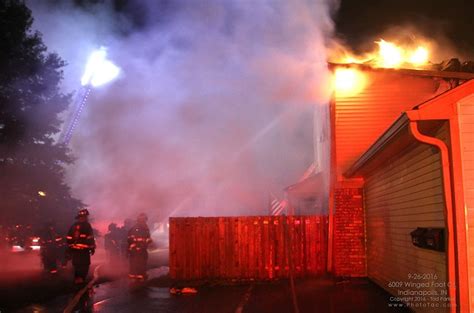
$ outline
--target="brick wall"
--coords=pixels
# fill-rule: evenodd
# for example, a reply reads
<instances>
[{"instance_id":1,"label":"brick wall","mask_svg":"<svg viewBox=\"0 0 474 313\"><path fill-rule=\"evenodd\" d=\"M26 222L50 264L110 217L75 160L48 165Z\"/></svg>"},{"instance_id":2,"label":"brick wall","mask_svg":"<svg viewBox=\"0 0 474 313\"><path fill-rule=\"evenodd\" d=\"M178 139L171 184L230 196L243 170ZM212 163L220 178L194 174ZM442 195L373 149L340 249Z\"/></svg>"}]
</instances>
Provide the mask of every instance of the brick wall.
<instances>
[{"instance_id":1,"label":"brick wall","mask_svg":"<svg viewBox=\"0 0 474 313\"><path fill-rule=\"evenodd\" d=\"M362 189L358 188L336 188L334 195L334 240L333 244L334 270L334 275L339 276L362 277L366 276L365 232L364 231L364 215L362 197Z\"/></svg>"}]
</instances>

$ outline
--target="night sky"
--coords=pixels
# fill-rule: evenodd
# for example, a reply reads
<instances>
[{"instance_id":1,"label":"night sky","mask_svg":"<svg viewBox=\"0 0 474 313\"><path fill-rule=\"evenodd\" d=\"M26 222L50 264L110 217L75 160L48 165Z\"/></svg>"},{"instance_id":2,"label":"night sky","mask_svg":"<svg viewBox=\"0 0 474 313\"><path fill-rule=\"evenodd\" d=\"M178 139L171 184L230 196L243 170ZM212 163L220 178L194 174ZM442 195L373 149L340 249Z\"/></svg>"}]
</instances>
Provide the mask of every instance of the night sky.
<instances>
[{"instance_id":1,"label":"night sky","mask_svg":"<svg viewBox=\"0 0 474 313\"><path fill-rule=\"evenodd\" d=\"M340 0L339 8L334 15L337 36L342 39L354 50L362 52L369 49L371 44L381 36L390 32L395 27L415 29L418 34L434 39L442 38L464 55L474 57L474 0L455 0L451 1L439 0ZM129 25L121 30L126 33L131 30L136 30L148 27L152 24L166 23L170 19L183 3L179 1L161 0L155 0L156 11L149 11L144 4L136 1L126 0L113 0L113 8L128 20ZM99 0L74 0L77 6L87 7L102 2ZM328 2L338 2L338 0L329 0ZM59 0L48 0L53 3ZM200 3L205 6L206 1Z\"/></svg>"},{"instance_id":2,"label":"night sky","mask_svg":"<svg viewBox=\"0 0 474 313\"><path fill-rule=\"evenodd\" d=\"M343 0L335 17L337 33L355 50L362 50L370 43L393 27L399 27L410 26L416 28L419 33L433 39L444 37L463 54L473 57L474 45L474 0L456 0L452 1L428 0Z\"/></svg>"}]
</instances>

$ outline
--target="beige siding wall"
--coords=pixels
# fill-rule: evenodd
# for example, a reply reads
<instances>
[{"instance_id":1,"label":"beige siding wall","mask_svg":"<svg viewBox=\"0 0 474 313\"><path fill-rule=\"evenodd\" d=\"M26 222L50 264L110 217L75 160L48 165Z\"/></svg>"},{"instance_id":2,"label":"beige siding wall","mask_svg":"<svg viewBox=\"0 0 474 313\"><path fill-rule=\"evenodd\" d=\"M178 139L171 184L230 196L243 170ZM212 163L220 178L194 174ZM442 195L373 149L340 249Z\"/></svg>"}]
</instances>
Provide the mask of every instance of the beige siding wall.
<instances>
[{"instance_id":1,"label":"beige siding wall","mask_svg":"<svg viewBox=\"0 0 474 313\"><path fill-rule=\"evenodd\" d=\"M461 153L463 173L463 181L465 204L467 208L468 228L468 253L470 277L471 310L474 313L474 228L474 97L467 98L459 103L459 115L461 142Z\"/></svg>"},{"instance_id":2,"label":"beige siding wall","mask_svg":"<svg viewBox=\"0 0 474 313\"><path fill-rule=\"evenodd\" d=\"M352 96L336 96L335 99L333 116L334 120L335 153L337 178L342 179L342 175L373 143L400 115L404 111L435 96L439 84L430 77L417 77L403 74L372 71L365 72L367 85L362 92Z\"/></svg>"},{"instance_id":3,"label":"beige siding wall","mask_svg":"<svg viewBox=\"0 0 474 313\"><path fill-rule=\"evenodd\" d=\"M367 265L368 275L371 279L396 297L408 297L400 292L423 291L435 292L439 295L447 294L447 290L444 286L446 279L446 260L445 253L427 250L416 247L412 244L410 232L419 227L445 227L444 214L444 202L440 156L437 150L428 145L422 144L417 144L388 162L382 167L373 172L371 176L366 179L365 192L366 225L367 247ZM447 312L446 308L412 308L418 312ZM412 304L419 303L445 303L438 301L433 301L429 296L424 299L413 299ZM439 138L446 139L448 135L446 125L437 133ZM409 286L410 283L428 283L430 287L420 286ZM435 288L432 283L439 284Z\"/></svg>"}]
</instances>

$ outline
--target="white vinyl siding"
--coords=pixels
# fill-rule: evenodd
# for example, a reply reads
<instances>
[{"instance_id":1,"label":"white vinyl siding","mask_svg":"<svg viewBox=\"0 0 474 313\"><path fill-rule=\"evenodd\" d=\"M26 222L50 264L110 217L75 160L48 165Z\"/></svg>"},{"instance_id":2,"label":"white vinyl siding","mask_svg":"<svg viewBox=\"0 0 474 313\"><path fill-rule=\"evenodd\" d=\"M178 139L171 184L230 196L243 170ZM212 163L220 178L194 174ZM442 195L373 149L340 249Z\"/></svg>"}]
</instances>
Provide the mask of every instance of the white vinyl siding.
<instances>
[{"instance_id":1,"label":"white vinyl siding","mask_svg":"<svg viewBox=\"0 0 474 313\"><path fill-rule=\"evenodd\" d=\"M463 175L464 199L467 210L468 226L468 256L470 280L469 280L471 299L471 311L474 311L474 243L474 162L474 97L471 97L460 102L459 107L459 122L460 126L461 152Z\"/></svg>"},{"instance_id":2,"label":"white vinyl siding","mask_svg":"<svg viewBox=\"0 0 474 313\"><path fill-rule=\"evenodd\" d=\"M439 283L443 285L446 281L446 258L445 253L418 248L412 244L410 233L418 227L445 227L444 210L444 198L440 154L436 148L425 144L417 143L406 150L402 152L368 175L364 189L365 195L367 253L367 265L368 277L396 297L405 297L399 293L408 290L414 291L423 290L444 294L448 292L445 287L407 287L405 283ZM447 312L446 308L415 308L415 312ZM446 124L438 133L437 137L444 139L448 136ZM437 276L437 279L429 279L429 275ZM401 282L403 286L396 286L396 282ZM431 302L427 299L419 302Z\"/></svg>"}]
</instances>

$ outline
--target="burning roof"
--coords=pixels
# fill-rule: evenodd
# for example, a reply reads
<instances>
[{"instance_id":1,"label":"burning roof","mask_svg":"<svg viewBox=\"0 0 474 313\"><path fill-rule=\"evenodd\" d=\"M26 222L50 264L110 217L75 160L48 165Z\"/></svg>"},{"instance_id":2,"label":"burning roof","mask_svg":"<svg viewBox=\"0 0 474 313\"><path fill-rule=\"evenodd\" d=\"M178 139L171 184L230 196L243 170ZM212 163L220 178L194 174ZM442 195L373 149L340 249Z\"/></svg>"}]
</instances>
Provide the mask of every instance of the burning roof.
<instances>
[{"instance_id":1,"label":"burning roof","mask_svg":"<svg viewBox=\"0 0 474 313\"><path fill-rule=\"evenodd\" d=\"M432 61L440 58L433 55L433 51L437 51L440 47L430 40L414 38L410 40L387 41L383 39L374 42L376 45L373 51L362 53L358 55L341 46L337 46L331 49L330 56L331 62L345 64L363 64L375 68L390 68L395 69L399 68L440 71L463 72L474 72L474 61L468 61L463 62L455 58L438 63Z\"/></svg>"},{"instance_id":2,"label":"burning roof","mask_svg":"<svg viewBox=\"0 0 474 313\"><path fill-rule=\"evenodd\" d=\"M457 59L452 59L438 64L434 64L429 68L421 69L399 68L377 68L367 64L362 64L352 63L348 64L340 63L329 63L329 68L334 71L333 84L333 89L338 97L352 97L358 94L366 88L369 83L367 72L381 72L402 74L412 76L427 77L448 80L452 88L468 80L474 79L474 62L470 61L462 63Z\"/></svg>"},{"instance_id":3,"label":"burning roof","mask_svg":"<svg viewBox=\"0 0 474 313\"><path fill-rule=\"evenodd\" d=\"M331 112L334 125L333 133L335 153L335 166L338 177L342 177L343 173L350 167L391 124L398 117L400 113L456 87L474 78L474 72L469 72L471 62L462 63L458 60L454 59L436 64L431 62L415 67L407 63L402 67L381 67L372 59L362 63L329 63L330 70L333 74L333 96L331 104Z\"/></svg>"},{"instance_id":4,"label":"burning roof","mask_svg":"<svg viewBox=\"0 0 474 313\"><path fill-rule=\"evenodd\" d=\"M375 42L378 48L371 52L365 53L361 55L356 55L343 48L339 47L331 52L331 60L330 65L334 70L335 74L334 83L334 88L339 95L350 96L357 93L364 88L367 83L365 78L361 70L398 70L404 74L452 79L468 80L474 78L474 61L461 61L457 58L453 58L439 63L435 63L430 60L432 56L431 52L434 48L434 44L427 40L423 40L418 42L412 42L404 45L393 42L386 41L382 39Z\"/></svg>"}]
</instances>

